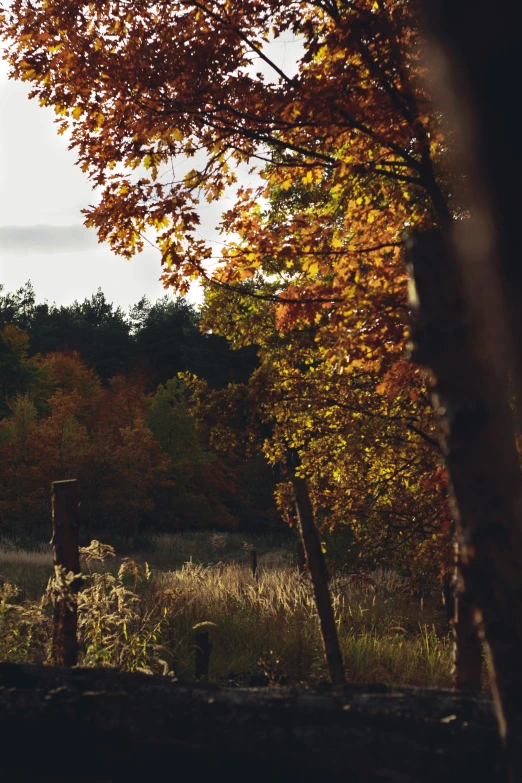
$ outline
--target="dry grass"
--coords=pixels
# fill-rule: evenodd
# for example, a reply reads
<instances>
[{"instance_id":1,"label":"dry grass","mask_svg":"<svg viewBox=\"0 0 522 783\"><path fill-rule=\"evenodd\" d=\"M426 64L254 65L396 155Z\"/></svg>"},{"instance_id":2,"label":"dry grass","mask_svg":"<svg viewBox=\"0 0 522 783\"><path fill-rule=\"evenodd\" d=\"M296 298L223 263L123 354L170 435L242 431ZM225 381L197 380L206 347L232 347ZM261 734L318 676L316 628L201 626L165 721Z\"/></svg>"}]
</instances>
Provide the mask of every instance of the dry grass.
<instances>
[{"instance_id":1,"label":"dry grass","mask_svg":"<svg viewBox=\"0 0 522 783\"><path fill-rule=\"evenodd\" d=\"M292 558L291 554L281 549L281 537L246 535L235 533L224 533L186 532L156 535L151 540L151 551L141 552L133 552L130 540L115 559L108 559L103 566L116 575L123 559L129 554L140 564L148 562L151 568L157 571L169 571L181 568L185 562L190 561L200 564L210 564L218 562L233 562L244 559L245 551L255 546L262 558L267 551L271 557L280 562L291 562ZM0 541L0 581L6 581L16 585L21 589L23 595L31 599L39 599L45 590L52 571L52 552L50 544L39 543L28 549L19 547L9 539L5 538ZM273 546L278 546L280 550L274 550Z\"/></svg>"},{"instance_id":2,"label":"dry grass","mask_svg":"<svg viewBox=\"0 0 522 783\"><path fill-rule=\"evenodd\" d=\"M267 682L302 682L327 678L310 580L298 574L289 551L256 545L259 553L258 581L253 578L248 566L243 538L205 540L196 536L162 537L157 544L161 562L176 560L181 551L190 549L204 561L211 556L217 561L207 566L190 559L174 571L159 567L151 552L152 570L129 558L90 559L89 572L80 600L82 662L86 665L116 666L120 669L175 673L180 678L191 679L194 669L194 626L207 622L213 644L209 677L214 681L248 684L255 678L264 677ZM370 577L338 576L331 581L332 596L348 678L352 681L383 682L435 686L450 685L451 652L445 619L435 601L420 605L393 573L377 572ZM0 658L15 660L45 660L48 653L49 631L49 608L34 600L19 600L7 583L0 593ZM7 547L0 550L0 573L18 574L21 579L8 579L24 587L25 595L35 599L44 591L33 594L44 574L51 573L50 553L42 549L32 552L16 552Z\"/></svg>"},{"instance_id":3,"label":"dry grass","mask_svg":"<svg viewBox=\"0 0 522 783\"><path fill-rule=\"evenodd\" d=\"M166 648L170 651L172 667L182 676L191 676L193 666L192 627L203 622L211 623L212 644L211 677L221 681L229 678L243 683L253 675L265 674L271 682L285 680L299 682L326 677L322 647L311 585L308 578L301 578L296 569L266 563L273 557L260 558L260 578L256 582L244 564L204 567L188 563L178 572L156 574L152 587L154 597L162 596L169 609L162 635ZM447 634L439 628L443 623L441 615L403 595L401 584L391 575L380 573L372 584L346 578L333 579L331 587L334 606L348 676L351 681L380 681L426 685L449 685L451 652Z\"/></svg>"},{"instance_id":4,"label":"dry grass","mask_svg":"<svg viewBox=\"0 0 522 783\"><path fill-rule=\"evenodd\" d=\"M16 548L15 544L8 540L3 540L0 546L0 581L17 585L23 592L24 596L33 599L40 597L45 589L52 572L52 553L50 544L42 544L30 550L21 550Z\"/></svg>"}]
</instances>

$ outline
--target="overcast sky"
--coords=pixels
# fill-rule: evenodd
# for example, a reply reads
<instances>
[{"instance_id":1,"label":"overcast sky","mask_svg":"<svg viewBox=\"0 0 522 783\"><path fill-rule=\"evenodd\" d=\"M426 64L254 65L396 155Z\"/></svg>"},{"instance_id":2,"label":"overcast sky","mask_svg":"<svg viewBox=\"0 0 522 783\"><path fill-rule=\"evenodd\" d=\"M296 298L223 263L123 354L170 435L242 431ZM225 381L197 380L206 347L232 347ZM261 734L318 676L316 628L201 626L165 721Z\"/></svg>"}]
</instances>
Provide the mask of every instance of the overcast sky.
<instances>
[{"instance_id":1,"label":"overcast sky","mask_svg":"<svg viewBox=\"0 0 522 783\"><path fill-rule=\"evenodd\" d=\"M67 137L57 135L53 120L55 116L53 109L40 106L37 100L28 100L29 87L25 83L7 80L5 63L0 60L0 282L6 291L14 291L30 279L34 287L38 300L65 304L91 296L100 286L109 300L126 308L145 295L154 300L166 293L158 279L161 272L159 252L150 247L129 261L117 256L105 245L99 245L95 231L84 227L81 209L87 207L95 198L85 174L76 166L74 153L67 151ZM231 195L223 203L202 206L200 235L206 239L219 239L214 229L221 213L232 204ZM281 66L293 72L300 47L293 41L277 41L271 52ZM189 298L199 301L198 291L196 287Z\"/></svg>"},{"instance_id":2,"label":"overcast sky","mask_svg":"<svg viewBox=\"0 0 522 783\"><path fill-rule=\"evenodd\" d=\"M95 231L84 227L81 209L93 202L94 196L87 178L74 163L75 155L67 150L67 139L56 134L53 110L39 105L36 100L27 100L29 89L25 83L7 80L5 63L0 63L0 284L4 284L4 292L15 290L31 279L38 299L64 304L89 296L101 287L109 300L126 308L144 295L154 300L165 293L158 279L161 271L158 251L149 248L131 261L127 261L111 252L107 245L99 245ZM220 209L206 209L208 236L213 234L211 227L219 217Z\"/></svg>"}]
</instances>

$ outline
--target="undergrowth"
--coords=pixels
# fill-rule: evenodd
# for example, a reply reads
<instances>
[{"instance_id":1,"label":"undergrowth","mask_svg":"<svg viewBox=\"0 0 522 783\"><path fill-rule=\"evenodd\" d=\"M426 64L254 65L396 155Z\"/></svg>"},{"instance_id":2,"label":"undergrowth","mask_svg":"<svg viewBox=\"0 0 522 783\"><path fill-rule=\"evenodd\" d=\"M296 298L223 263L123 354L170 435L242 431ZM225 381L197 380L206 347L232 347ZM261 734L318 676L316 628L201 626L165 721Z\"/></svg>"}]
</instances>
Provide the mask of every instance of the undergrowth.
<instances>
[{"instance_id":1,"label":"undergrowth","mask_svg":"<svg viewBox=\"0 0 522 783\"><path fill-rule=\"evenodd\" d=\"M113 667L126 671L142 671L191 679L194 673L194 628L206 623L212 640L210 680L245 685L256 682L271 684L308 682L327 678L311 584L307 575L300 575L283 549L260 555L258 577L254 579L246 562L222 561L206 566L190 560L174 571L151 570L148 564L129 557L117 559L113 548L95 541L82 550L82 586L78 595L78 628L80 647L80 665ZM377 572L371 575L336 576L331 581L331 591L348 680L435 686L450 686L451 650L445 620L434 604L415 601L407 588L393 573ZM50 611L53 597L68 590L59 571L54 576L40 599L29 598L7 579L0 588L0 659L18 662L45 662L49 661L51 624ZM43 564L34 555L35 567Z\"/></svg>"}]
</instances>

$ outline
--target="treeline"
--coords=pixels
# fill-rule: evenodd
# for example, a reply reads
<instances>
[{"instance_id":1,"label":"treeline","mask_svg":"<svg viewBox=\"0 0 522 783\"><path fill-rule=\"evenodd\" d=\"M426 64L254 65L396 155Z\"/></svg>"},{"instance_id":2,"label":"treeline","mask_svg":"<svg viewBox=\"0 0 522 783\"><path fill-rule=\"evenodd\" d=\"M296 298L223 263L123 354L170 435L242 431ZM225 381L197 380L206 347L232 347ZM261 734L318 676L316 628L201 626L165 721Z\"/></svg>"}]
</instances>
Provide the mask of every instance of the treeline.
<instances>
[{"instance_id":1,"label":"treeline","mask_svg":"<svg viewBox=\"0 0 522 783\"><path fill-rule=\"evenodd\" d=\"M48 535L50 514L49 499L50 481L75 476L82 484L81 519L86 534L102 533L138 537L157 531L205 528L257 530L277 527L280 523L273 503L273 474L260 454L248 458L233 449L217 454L208 445L208 435L196 426L190 414L191 396L177 373L190 372L202 378L216 390L231 382L246 381L257 363L255 349L232 352L224 338L200 332L198 312L183 299L166 297L153 304L143 299L127 313L109 303L101 291L85 301L62 306L37 303L30 283L16 293L0 295L0 513L1 533L13 536Z\"/></svg>"},{"instance_id":2,"label":"treeline","mask_svg":"<svg viewBox=\"0 0 522 783\"><path fill-rule=\"evenodd\" d=\"M29 282L15 293L3 293L0 285L0 329L13 324L29 335L28 355L47 354L58 351L78 351L85 363L94 370L103 381L120 373L142 374L149 384L164 383L179 372L188 371L206 380L212 388L221 388L229 383L246 381L257 364L255 348L250 347L231 352L227 338L200 332L200 316L197 310L181 296L166 295L153 304L145 296L127 312L109 302L101 290L83 301L64 306L37 302L32 286Z\"/></svg>"}]
</instances>

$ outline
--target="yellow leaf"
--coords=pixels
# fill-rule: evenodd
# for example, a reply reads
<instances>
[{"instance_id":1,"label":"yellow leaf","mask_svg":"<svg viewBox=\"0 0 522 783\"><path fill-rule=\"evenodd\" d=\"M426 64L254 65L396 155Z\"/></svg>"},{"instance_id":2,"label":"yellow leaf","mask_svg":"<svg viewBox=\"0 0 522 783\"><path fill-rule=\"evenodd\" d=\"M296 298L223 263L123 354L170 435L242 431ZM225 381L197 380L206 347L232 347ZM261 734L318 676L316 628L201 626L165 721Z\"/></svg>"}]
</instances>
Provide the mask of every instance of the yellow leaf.
<instances>
[{"instance_id":1,"label":"yellow leaf","mask_svg":"<svg viewBox=\"0 0 522 783\"><path fill-rule=\"evenodd\" d=\"M256 268L254 267L246 267L239 270L239 276L241 281L243 281L250 278L254 276L256 272Z\"/></svg>"}]
</instances>

